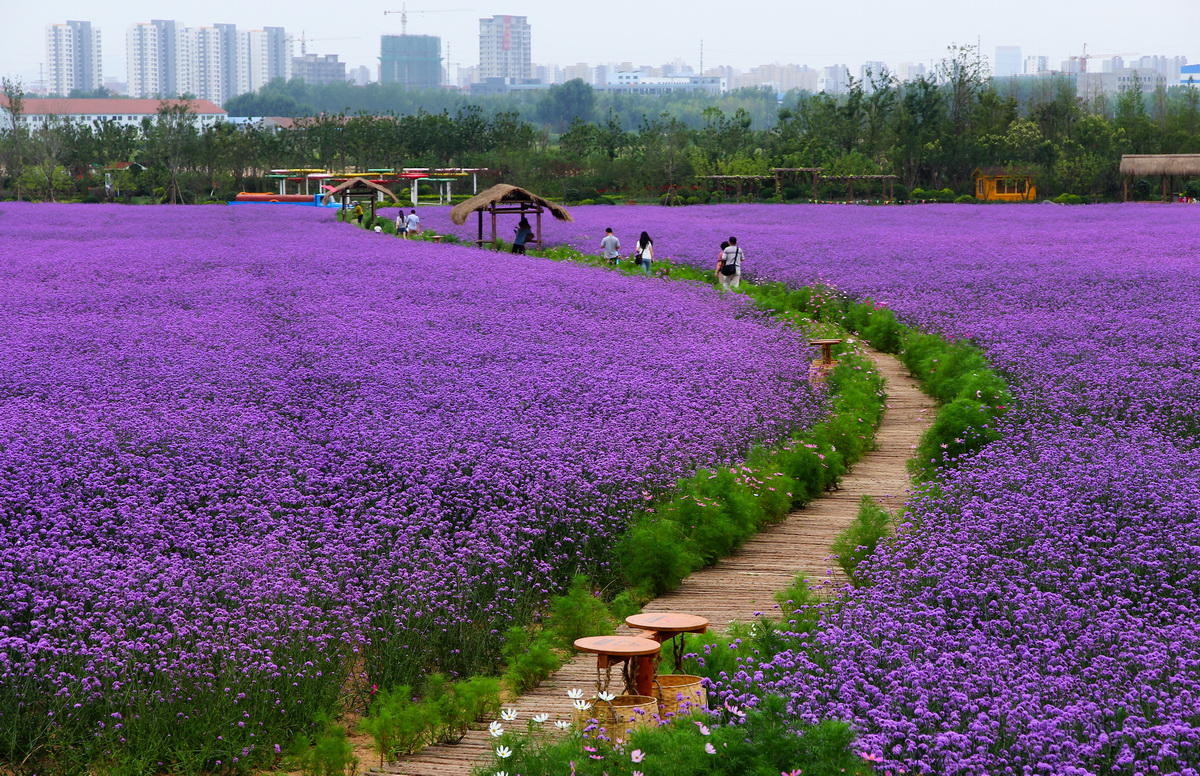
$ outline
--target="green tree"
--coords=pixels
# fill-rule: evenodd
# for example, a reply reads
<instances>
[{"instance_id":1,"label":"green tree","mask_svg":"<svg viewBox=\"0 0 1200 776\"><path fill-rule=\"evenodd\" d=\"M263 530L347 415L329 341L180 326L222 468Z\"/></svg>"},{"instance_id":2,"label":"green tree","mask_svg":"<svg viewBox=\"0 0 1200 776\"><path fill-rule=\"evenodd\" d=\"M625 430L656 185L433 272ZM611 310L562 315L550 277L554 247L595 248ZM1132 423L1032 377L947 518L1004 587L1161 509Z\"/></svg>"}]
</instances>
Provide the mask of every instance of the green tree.
<instances>
[{"instance_id":1,"label":"green tree","mask_svg":"<svg viewBox=\"0 0 1200 776\"><path fill-rule=\"evenodd\" d=\"M538 101L537 114L542 121L554 127L558 132L562 132L577 121L588 122L592 120L595 112L596 96L592 86L577 78L560 85L551 86Z\"/></svg>"},{"instance_id":2,"label":"green tree","mask_svg":"<svg viewBox=\"0 0 1200 776\"><path fill-rule=\"evenodd\" d=\"M185 199L181 183L181 174L194 163L198 146L199 133L191 100L186 98L175 101L161 101L154 119L144 118L142 130L145 141L145 154L163 183L163 201L172 204L184 203Z\"/></svg>"},{"instance_id":3,"label":"green tree","mask_svg":"<svg viewBox=\"0 0 1200 776\"><path fill-rule=\"evenodd\" d=\"M3 162L6 172L13 180L17 199L21 200L21 177L24 171L27 135L28 133L21 120L24 113L24 89L21 80L4 77L0 82L0 91L4 98L2 106L6 120L5 125L0 127L3 132L2 138Z\"/></svg>"}]
</instances>

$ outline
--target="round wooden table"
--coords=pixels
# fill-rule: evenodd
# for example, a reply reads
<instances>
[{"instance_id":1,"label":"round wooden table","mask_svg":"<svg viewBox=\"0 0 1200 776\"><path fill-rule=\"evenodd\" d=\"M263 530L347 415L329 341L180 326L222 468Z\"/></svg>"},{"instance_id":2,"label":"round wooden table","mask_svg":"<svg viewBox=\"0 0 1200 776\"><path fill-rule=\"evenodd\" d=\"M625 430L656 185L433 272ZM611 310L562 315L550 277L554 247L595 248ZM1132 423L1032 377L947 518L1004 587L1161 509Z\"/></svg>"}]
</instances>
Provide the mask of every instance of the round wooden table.
<instances>
[{"instance_id":1,"label":"round wooden table","mask_svg":"<svg viewBox=\"0 0 1200 776\"><path fill-rule=\"evenodd\" d=\"M659 612L657 613L644 613L632 615L626 618L626 623L630 627L653 632L650 637L659 642L678 638L678 643L674 644L675 670L681 673L684 650L684 633L705 633L709 626L709 620L695 615L676 613Z\"/></svg>"},{"instance_id":2,"label":"round wooden table","mask_svg":"<svg viewBox=\"0 0 1200 776\"><path fill-rule=\"evenodd\" d=\"M842 342L843 339L827 338L815 339L810 340L810 344L821 347L822 351L822 363L827 366L832 366L834 362L832 350L833 346Z\"/></svg>"},{"instance_id":3,"label":"round wooden table","mask_svg":"<svg viewBox=\"0 0 1200 776\"><path fill-rule=\"evenodd\" d=\"M611 670L614 665L621 664L624 694L652 695L657 659L662 645L656 641L643 638L620 636L596 636L576 639L574 645L577 650L597 654L597 691L608 691L611 681ZM601 669L605 672L602 678Z\"/></svg>"}]
</instances>

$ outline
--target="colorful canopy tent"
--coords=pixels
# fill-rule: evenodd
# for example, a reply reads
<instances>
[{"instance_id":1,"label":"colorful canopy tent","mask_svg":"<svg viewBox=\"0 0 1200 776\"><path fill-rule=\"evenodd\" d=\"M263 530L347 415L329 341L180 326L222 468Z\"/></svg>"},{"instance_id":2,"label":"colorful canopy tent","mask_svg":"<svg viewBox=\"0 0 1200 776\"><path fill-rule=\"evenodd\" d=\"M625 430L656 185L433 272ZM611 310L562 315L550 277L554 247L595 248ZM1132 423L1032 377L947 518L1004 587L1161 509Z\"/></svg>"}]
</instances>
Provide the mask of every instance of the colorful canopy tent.
<instances>
[{"instance_id":1,"label":"colorful canopy tent","mask_svg":"<svg viewBox=\"0 0 1200 776\"><path fill-rule=\"evenodd\" d=\"M565 208L524 189L506 184L498 184L454 207L451 213L451 221L457 225L464 224L472 212L478 213L478 231L477 244L484 244L484 212L491 213L491 242L497 241L497 215L502 214L519 214L522 218L528 213L536 213L536 225L534 235L530 241L536 243L540 249L542 242L542 213L548 210L558 221L573 222L573 218Z\"/></svg>"},{"instance_id":2,"label":"colorful canopy tent","mask_svg":"<svg viewBox=\"0 0 1200 776\"><path fill-rule=\"evenodd\" d=\"M1144 155L1122 155L1119 170L1124 180L1124 201L1128 201L1130 181L1135 177L1162 176L1162 201L1172 201L1169 190L1171 179L1176 176L1183 178L1200 177L1200 154L1146 154Z\"/></svg>"}]
</instances>

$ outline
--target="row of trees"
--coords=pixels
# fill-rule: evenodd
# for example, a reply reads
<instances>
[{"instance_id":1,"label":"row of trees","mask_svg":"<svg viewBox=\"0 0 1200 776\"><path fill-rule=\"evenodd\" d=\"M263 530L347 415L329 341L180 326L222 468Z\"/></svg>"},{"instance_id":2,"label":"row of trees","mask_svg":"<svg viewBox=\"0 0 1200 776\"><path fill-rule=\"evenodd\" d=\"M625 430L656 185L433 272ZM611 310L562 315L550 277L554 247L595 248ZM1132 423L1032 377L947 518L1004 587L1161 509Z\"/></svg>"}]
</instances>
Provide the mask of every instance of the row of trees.
<instances>
[{"instance_id":1,"label":"row of trees","mask_svg":"<svg viewBox=\"0 0 1200 776\"><path fill-rule=\"evenodd\" d=\"M847 95L791 93L781 102L767 92L742 92L716 98L613 98L576 81L524 98L445 105L441 110L324 112L298 120L293 130L223 124L201 129L190 121L185 106L164 104L158 115L133 128L106 121L87 126L52 120L29 132L14 120L22 107L20 85L5 82L9 117L0 140L5 189L20 196L47 199L77 195L100 184L93 172L115 162L137 161L146 170L117 180L112 188L176 202L226 198L241 190L267 190L263 172L279 167L370 168L416 166L489 167L499 179L521 183L569 200L614 195L643 198L681 189L703 200L707 175L767 175L771 167L822 167L836 174L896 174L903 186L970 192L974 167L1004 164L1033 171L1044 196L1067 192L1098 197L1120 196L1119 160L1122 153L1200 153L1200 89L1177 87L1147 95L1136 89L1082 101L1068 78L1005 83L990 78L971 47L954 47L933 76L902 84L886 72L852 83ZM282 82L264 88L256 97L266 99L293 86ZM808 185L796 184L789 197L808 197Z\"/></svg>"}]
</instances>

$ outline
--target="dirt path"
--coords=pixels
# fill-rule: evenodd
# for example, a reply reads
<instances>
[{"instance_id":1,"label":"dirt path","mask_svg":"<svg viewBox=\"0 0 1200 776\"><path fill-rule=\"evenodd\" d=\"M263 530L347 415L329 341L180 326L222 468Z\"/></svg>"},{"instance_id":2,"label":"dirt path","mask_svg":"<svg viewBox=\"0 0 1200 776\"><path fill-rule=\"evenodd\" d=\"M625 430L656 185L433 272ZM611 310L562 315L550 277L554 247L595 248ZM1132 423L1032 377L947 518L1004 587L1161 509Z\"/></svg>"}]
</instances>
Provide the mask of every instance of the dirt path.
<instances>
[{"instance_id":1,"label":"dirt path","mask_svg":"<svg viewBox=\"0 0 1200 776\"><path fill-rule=\"evenodd\" d=\"M861 496L867 494L892 511L904 506L909 485L906 465L919 438L932 419L935 408L933 401L919 390L917 383L895 357L868 350L887 382L888 405L877 434L877 449L868 453L843 479L839 489L790 514L783 522L756 535L739 550L716 565L691 575L678 590L647 603L645 611L689 612L706 618L720 631L732 621L750 621L756 611L769 611L774 605L774 593L788 586L799 572L815 582L835 575L828 558L833 541L856 516ZM360 753L367 773L415 776L468 776L473 766L488 761L494 747L486 730L474 731L458 744L432 746L392 767L369 767L379 760L367 752ZM545 712L557 719L570 719L571 706L565 692L571 688L591 689L595 682L595 656L581 654L541 685L512 704L525 720L530 713Z\"/></svg>"}]
</instances>

